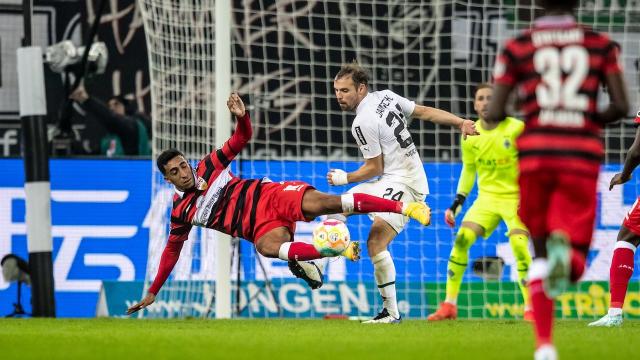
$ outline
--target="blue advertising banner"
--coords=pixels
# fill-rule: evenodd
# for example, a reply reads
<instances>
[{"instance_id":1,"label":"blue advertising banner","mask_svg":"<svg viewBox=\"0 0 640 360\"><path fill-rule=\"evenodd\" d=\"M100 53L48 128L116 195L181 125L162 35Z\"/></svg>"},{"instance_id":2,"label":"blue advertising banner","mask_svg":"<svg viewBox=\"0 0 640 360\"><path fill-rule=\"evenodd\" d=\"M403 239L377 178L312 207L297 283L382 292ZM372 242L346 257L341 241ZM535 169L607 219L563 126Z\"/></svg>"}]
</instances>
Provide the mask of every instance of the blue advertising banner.
<instances>
[{"instance_id":1,"label":"blue advertising banner","mask_svg":"<svg viewBox=\"0 0 640 360\"><path fill-rule=\"evenodd\" d=\"M114 160L106 161L84 160L52 160L50 165L51 177L53 251L56 312L59 317L81 317L94 316L97 296L102 280L143 280L145 275L148 243L148 229L142 225L149 207L151 162L147 160ZM26 236L25 215L24 173L22 160L7 159L0 161L0 254L13 253L28 260ZM0 278L0 316L10 312L16 297L16 284L9 285ZM30 292L27 286L22 299L26 311L30 309Z\"/></svg>"},{"instance_id":2,"label":"blue advertising banner","mask_svg":"<svg viewBox=\"0 0 640 360\"><path fill-rule=\"evenodd\" d=\"M94 317L102 281L143 281L147 266L149 232L145 222L151 203L151 171L153 164L150 160L51 160L53 254L57 315L61 317ZM445 281L447 261L455 231L446 226L442 220L444 210L450 205L461 165L448 163L425 163L431 194L426 198L433 210L433 224L425 229L411 222L391 245L399 281L408 285L398 290L412 295L421 293L410 285ZM598 188L601 199L597 217L592 250L584 280L607 280L612 249L620 223L637 196L638 183L635 178L623 187L608 191L608 180L619 169L618 165L604 167ZM10 252L27 259L23 162L16 159L0 159L0 257ZM275 181L283 180L278 174L287 174L287 178L307 181L323 191L344 192L348 187L328 187L324 175L332 167L355 169L359 163L334 163L303 161L294 162L282 161L246 161L233 167L240 172L270 176ZM366 259L355 263L337 260L329 262L327 275L338 293L344 284L373 283L372 264ZM490 238L478 241L471 249L470 260L482 256L498 255L505 259L506 265L502 280L515 280L513 260L502 224ZM251 242L241 241L241 274L244 281L259 282L265 279ZM0 316L10 313L16 298L16 283L9 284L0 278ZM348 219L352 239L366 241L369 222L365 215ZM280 260L262 259L262 264L273 278L291 278L285 262ZM300 223L296 235L297 239L309 238L314 225ZM30 290L23 287L23 306L30 311ZM481 281L479 277L468 272L464 281ZM202 267L200 260L194 260L191 267ZM465 211L473 202L473 194L465 205ZM367 298L376 293L376 289L368 289ZM637 268L633 279L639 279ZM304 296L311 298L311 292L306 292Z\"/></svg>"},{"instance_id":3,"label":"blue advertising banner","mask_svg":"<svg viewBox=\"0 0 640 360\"><path fill-rule=\"evenodd\" d=\"M240 317L322 317L328 315L341 315L361 318L369 318L377 314L381 302L374 282L332 282L324 284L320 289L312 290L304 283L298 280L286 279L275 279L271 282L257 281L246 281L241 283L239 291L235 282L231 283L234 303L239 293ZM169 281L166 286L190 290L172 299L165 299L161 296L140 315L163 318L174 317L185 311L195 317L215 317L215 306L212 302L215 291L215 283L211 281L194 281L188 285L183 281ZM105 281L97 311L97 316L126 317L127 308L138 302L144 286L143 281ZM398 300L400 304L404 304L403 315L409 317L421 317L421 305L426 303L424 285L417 283L396 283L399 287L410 291L399 292Z\"/></svg>"}]
</instances>

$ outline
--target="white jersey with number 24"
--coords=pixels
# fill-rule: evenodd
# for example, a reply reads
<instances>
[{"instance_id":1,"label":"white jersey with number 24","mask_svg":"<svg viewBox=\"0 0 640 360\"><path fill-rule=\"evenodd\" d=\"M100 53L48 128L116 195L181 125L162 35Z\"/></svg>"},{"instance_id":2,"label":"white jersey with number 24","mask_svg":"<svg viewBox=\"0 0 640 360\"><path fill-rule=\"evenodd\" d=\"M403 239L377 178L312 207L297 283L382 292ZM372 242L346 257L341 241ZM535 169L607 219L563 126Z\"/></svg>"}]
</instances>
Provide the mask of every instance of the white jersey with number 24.
<instances>
[{"instance_id":1,"label":"white jersey with number 24","mask_svg":"<svg viewBox=\"0 0 640 360\"><path fill-rule=\"evenodd\" d=\"M407 120L415 109L415 103L388 90L369 92L358 106L352 126L352 133L365 159L368 159L383 155L384 168L381 180L403 183L416 191L425 195L429 193L427 179L422 162L407 126Z\"/></svg>"}]
</instances>

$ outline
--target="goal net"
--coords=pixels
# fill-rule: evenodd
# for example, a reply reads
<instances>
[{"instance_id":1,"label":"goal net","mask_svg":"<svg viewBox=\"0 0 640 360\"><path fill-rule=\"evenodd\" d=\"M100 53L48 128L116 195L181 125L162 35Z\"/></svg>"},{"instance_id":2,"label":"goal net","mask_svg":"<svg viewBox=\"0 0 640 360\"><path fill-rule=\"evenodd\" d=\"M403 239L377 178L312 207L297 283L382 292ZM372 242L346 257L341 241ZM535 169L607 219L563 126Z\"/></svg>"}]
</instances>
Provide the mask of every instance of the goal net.
<instances>
[{"instance_id":1,"label":"goal net","mask_svg":"<svg viewBox=\"0 0 640 360\"><path fill-rule=\"evenodd\" d=\"M231 87L242 95L252 115L255 136L232 166L236 175L247 178L267 177L273 180L305 180L320 190L335 193L346 191L348 187L328 187L325 176L329 168L356 169L363 162L349 128L354 115L341 112L334 97L332 80L342 64L356 59L370 71L371 90L389 89L421 104L447 110L460 116L475 119L472 101L475 85L490 80L494 58L506 39L529 26L536 13L533 1L391 1L359 0L353 1L239 0L232 2ZM194 162L220 144L214 144L215 24L213 0L138 0L146 34L152 91L153 155L173 146L184 152ZM382 308L366 247L361 261L352 263L340 258L327 261L325 286L314 292L290 273L284 261L259 257L249 241L236 242L231 255L234 317L316 317L325 315L372 316ZM433 210L432 225L426 229L412 222L390 245L397 272L397 287L400 309L404 316L425 318L444 297L448 260L456 230L447 227L442 216L454 197L460 168L459 131L417 120L409 126L426 169L431 193L427 200ZM515 262L505 235L506 229L502 224L488 239L479 239L471 248L469 260L499 257L505 262L491 275L478 276L469 265L458 302L460 317L522 317L522 301L517 285ZM215 236L207 230L194 229L171 279L145 316L213 316L214 260ZM578 12L579 21L609 33L621 45L625 77L634 109L640 106L639 66L640 4L630 0L584 0ZM602 196L593 250L585 280L607 280L610 255L620 221L635 197L637 185L630 185ZM147 220L151 230L147 279L154 277L167 234L172 191L154 165L152 213ZM601 191L616 170L635 134L630 118L606 130L607 163L603 168ZM565 299L571 316L596 316L580 309L578 293L592 293L604 302L606 287L587 283L574 297ZM347 222L353 239L366 242L371 221L365 216L351 216ZM315 223L299 224L295 241L309 241ZM473 202L475 189L465 206L465 211Z\"/></svg>"}]
</instances>

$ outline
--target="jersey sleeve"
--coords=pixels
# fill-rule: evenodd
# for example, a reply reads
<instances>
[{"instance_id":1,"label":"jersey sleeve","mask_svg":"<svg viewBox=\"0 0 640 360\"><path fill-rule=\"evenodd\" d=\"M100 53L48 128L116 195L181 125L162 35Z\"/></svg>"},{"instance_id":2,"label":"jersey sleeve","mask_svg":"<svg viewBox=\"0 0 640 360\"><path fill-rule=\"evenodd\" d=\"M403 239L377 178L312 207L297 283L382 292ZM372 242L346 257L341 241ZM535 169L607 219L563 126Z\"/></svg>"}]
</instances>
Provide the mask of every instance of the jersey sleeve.
<instances>
[{"instance_id":1,"label":"jersey sleeve","mask_svg":"<svg viewBox=\"0 0 640 360\"><path fill-rule=\"evenodd\" d=\"M401 108L403 113L407 119L410 118L413 113L415 109L416 104L414 101L410 100L392 92L396 98L397 99L397 103L400 107Z\"/></svg>"},{"instance_id":2,"label":"jersey sleeve","mask_svg":"<svg viewBox=\"0 0 640 360\"><path fill-rule=\"evenodd\" d=\"M183 242L187 240L192 226L191 224L185 224L179 223L172 221L170 225L170 229L169 240L171 242Z\"/></svg>"},{"instance_id":3,"label":"jersey sleeve","mask_svg":"<svg viewBox=\"0 0 640 360\"><path fill-rule=\"evenodd\" d=\"M356 123L352 128L352 134L356 141L365 159L370 159L378 156L382 153L377 125L374 121L361 122Z\"/></svg>"},{"instance_id":4,"label":"jersey sleeve","mask_svg":"<svg viewBox=\"0 0 640 360\"><path fill-rule=\"evenodd\" d=\"M183 244L187 239L192 226L191 224L186 224L176 221L172 218L170 226L170 231L169 238L161 257L158 271L154 280L148 291L156 295L172 271L179 258Z\"/></svg>"},{"instance_id":5,"label":"jersey sleeve","mask_svg":"<svg viewBox=\"0 0 640 360\"><path fill-rule=\"evenodd\" d=\"M608 47L606 53L603 66L604 66L604 74L610 74L619 73L622 71L622 67L619 62L619 47L614 42L610 42Z\"/></svg>"},{"instance_id":6,"label":"jersey sleeve","mask_svg":"<svg viewBox=\"0 0 640 360\"><path fill-rule=\"evenodd\" d=\"M458 183L457 191L455 192L467 195L472 191L476 176L475 156L471 150L471 141L463 139L461 143L462 162L463 164Z\"/></svg>"},{"instance_id":7,"label":"jersey sleeve","mask_svg":"<svg viewBox=\"0 0 640 360\"><path fill-rule=\"evenodd\" d=\"M177 242L168 241L162 254L161 257L159 266L158 271L153 282L148 291L156 295L167 279L172 271L179 258L182 247L184 242L181 241Z\"/></svg>"},{"instance_id":8,"label":"jersey sleeve","mask_svg":"<svg viewBox=\"0 0 640 360\"><path fill-rule=\"evenodd\" d=\"M236 117L237 123L236 128L232 136L223 144L221 148L215 150L208 155L216 168L226 168L237 155L241 152L252 136L252 129L250 117L247 111L243 117Z\"/></svg>"},{"instance_id":9,"label":"jersey sleeve","mask_svg":"<svg viewBox=\"0 0 640 360\"><path fill-rule=\"evenodd\" d=\"M515 59L514 55L510 49L513 43L512 39L505 44L505 46L499 55L497 56L493 71L493 76L495 84L500 84L510 86L515 86L517 79L517 71Z\"/></svg>"},{"instance_id":10,"label":"jersey sleeve","mask_svg":"<svg viewBox=\"0 0 640 360\"><path fill-rule=\"evenodd\" d=\"M639 110L635 117L634 122L634 123L636 126L640 126L640 110Z\"/></svg>"}]
</instances>

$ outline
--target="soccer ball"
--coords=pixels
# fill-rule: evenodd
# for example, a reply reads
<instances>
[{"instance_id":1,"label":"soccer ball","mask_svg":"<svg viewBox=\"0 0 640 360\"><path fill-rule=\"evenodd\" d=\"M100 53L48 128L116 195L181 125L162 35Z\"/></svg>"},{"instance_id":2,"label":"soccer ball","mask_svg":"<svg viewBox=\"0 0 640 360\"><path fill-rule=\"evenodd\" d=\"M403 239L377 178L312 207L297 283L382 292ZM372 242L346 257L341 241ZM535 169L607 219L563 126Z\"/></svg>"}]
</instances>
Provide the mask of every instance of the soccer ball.
<instances>
[{"instance_id":1,"label":"soccer ball","mask_svg":"<svg viewBox=\"0 0 640 360\"><path fill-rule=\"evenodd\" d=\"M347 248L350 242L350 233L345 223L339 220L331 219L327 219L315 228L313 232L313 244L317 251L324 256L331 257L341 255L343 251Z\"/></svg>"}]
</instances>

